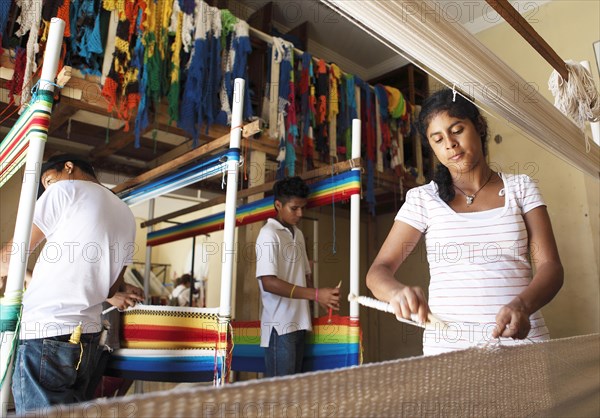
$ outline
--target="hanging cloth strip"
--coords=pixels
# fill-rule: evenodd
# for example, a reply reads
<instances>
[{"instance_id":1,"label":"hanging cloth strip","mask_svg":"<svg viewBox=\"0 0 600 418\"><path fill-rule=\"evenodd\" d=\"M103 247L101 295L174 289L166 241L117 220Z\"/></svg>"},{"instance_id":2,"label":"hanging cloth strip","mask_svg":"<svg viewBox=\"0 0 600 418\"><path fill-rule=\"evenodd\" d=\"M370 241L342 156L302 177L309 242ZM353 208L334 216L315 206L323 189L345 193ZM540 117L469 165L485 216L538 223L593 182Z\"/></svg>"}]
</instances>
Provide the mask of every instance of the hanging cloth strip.
<instances>
[{"instance_id":1,"label":"hanging cloth strip","mask_svg":"<svg viewBox=\"0 0 600 418\"><path fill-rule=\"evenodd\" d=\"M367 174L367 190L365 199L369 206L369 210L372 215L375 215L375 196L374 192L375 186L375 177L374 175L376 159L376 132L374 116L375 111L374 96L369 84L368 84L358 77L355 77L356 84L360 89L365 106L361 106L361 120L365 121L362 125L363 138L366 138Z\"/></svg>"},{"instance_id":2,"label":"hanging cloth strip","mask_svg":"<svg viewBox=\"0 0 600 418\"><path fill-rule=\"evenodd\" d=\"M180 81L181 79L181 50L183 46L183 25L184 13L180 10L179 1L174 1L171 22L169 29L169 35L174 37L171 49L172 53L170 63L171 61L169 90L167 95L169 114L169 123L175 122L179 122L179 107L181 87Z\"/></svg>"},{"instance_id":3,"label":"hanging cloth strip","mask_svg":"<svg viewBox=\"0 0 600 418\"><path fill-rule=\"evenodd\" d=\"M27 62L27 51L23 48L17 47L15 51L14 68L13 75L12 79L7 82L7 85L9 101L12 103L14 102L14 96L21 94L22 90L23 90L24 78Z\"/></svg>"},{"instance_id":4,"label":"hanging cloth strip","mask_svg":"<svg viewBox=\"0 0 600 418\"><path fill-rule=\"evenodd\" d=\"M329 68L329 110L328 114L329 128L329 156L337 159L337 120L340 109L339 102L339 92L340 80L343 74L340 68L336 64L331 64Z\"/></svg>"},{"instance_id":5,"label":"hanging cloth strip","mask_svg":"<svg viewBox=\"0 0 600 418\"><path fill-rule=\"evenodd\" d=\"M100 75L102 68L104 57L104 50L101 32L101 17L102 13L98 3L88 0L72 0L71 7L73 18L71 22L71 47L68 53L67 61L72 67L77 69L86 74Z\"/></svg>"},{"instance_id":6,"label":"hanging cloth strip","mask_svg":"<svg viewBox=\"0 0 600 418\"><path fill-rule=\"evenodd\" d=\"M252 51L251 43L249 35L249 26L247 22L240 20L239 19L234 28L234 37L232 47L234 57L233 60L233 64L232 79L243 78L249 81L248 72L248 59ZM253 116L252 103L250 97L251 88L248 87L244 89L244 108L243 117L246 121Z\"/></svg>"},{"instance_id":7,"label":"hanging cloth strip","mask_svg":"<svg viewBox=\"0 0 600 418\"><path fill-rule=\"evenodd\" d=\"M307 204L307 208L326 205L336 202L348 200L351 195L360 193L361 180L360 175L360 170L352 170L320 181L309 185L310 191ZM147 236L147 246L154 246L176 241L194 236L212 232L222 229L224 222L224 212L202 218L160 230L149 232ZM236 226L245 225L267 219L276 215L273 205L273 198L272 196L238 207L236 213Z\"/></svg>"},{"instance_id":8,"label":"hanging cloth strip","mask_svg":"<svg viewBox=\"0 0 600 418\"><path fill-rule=\"evenodd\" d=\"M209 9L208 19L212 20L212 35L209 39L209 56L208 75L205 79L205 84L204 88L205 94L203 101L203 113L206 121L205 125L205 133L208 134L209 127L214 124L215 119L220 107L220 103L218 93L218 86L220 85L222 77L221 60L221 37L222 27L221 10L215 7ZM204 121L199 114L197 122L199 127L203 125Z\"/></svg>"},{"instance_id":9,"label":"hanging cloth strip","mask_svg":"<svg viewBox=\"0 0 600 418\"><path fill-rule=\"evenodd\" d=\"M108 112L116 110L119 118L125 121L125 131L129 131L129 120L132 111L137 108L140 100L139 87L139 69L130 64L132 57L130 52L133 36L136 31L136 24L141 25L144 19L145 2L136 2L129 0L114 3L109 0L105 0L104 7L110 11L114 10L118 11L119 17L115 42L115 49L112 66L107 76L101 93L108 103Z\"/></svg>"},{"instance_id":10,"label":"hanging cloth strip","mask_svg":"<svg viewBox=\"0 0 600 418\"><path fill-rule=\"evenodd\" d=\"M8 21L13 0L4 0L0 2L0 56L4 51L2 47L3 35L5 31Z\"/></svg>"},{"instance_id":11,"label":"hanging cloth strip","mask_svg":"<svg viewBox=\"0 0 600 418\"><path fill-rule=\"evenodd\" d=\"M377 98L379 119L378 126L378 135L381 139L381 143L378 150L384 157L382 163L386 169L389 165L389 160L388 156L390 155L391 141L390 120L388 110L388 99L387 92L384 86L379 84L374 87L374 91Z\"/></svg>"},{"instance_id":12,"label":"hanging cloth strip","mask_svg":"<svg viewBox=\"0 0 600 418\"><path fill-rule=\"evenodd\" d=\"M39 51L38 35L40 31L40 26L42 9L39 0L17 0L16 5L20 7L21 13L16 21L20 26L19 30L14 34L18 37L23 37L28 31L29 34L27 42L25 63L25 70L23 73L23 81L21 93L21 104L20 113L24 112L26 104L30 101L33 76L37 69L37 64L35 59L36 55Z\"/></svg>"},{"instance_id":13,"label":"hanging cloth strip","mask_svg":"<svg viewBox=\"0 0 600 418\"><path fill-rule=\"evenodd\" d=\"M276 175L277 180L286 176L286 166L288 169L288 175L293 176L295 165L295 151L292 144L286 141L287 134L286 123L287 112L290 104L290 91L294 89L290 84L292 79L293 63L293 45L281 38L273 37L273 49L274 57L272 70L277 68L275 64L279 63L278 91L277 102L276 127L275 132L279 141L279 153L277 159L279 163ZM273 78L277 73L272 73ZM269 105L273 108L273 102Z\"/></svg>"},{"instance_id":14,"label":"hanging cloth strip","mask_svg":"<svg viewBox=\"0 0 600 418\"><path fill-rule=\"evenodd\" d=\"M347 128L344 135L345 136L346 150L346 158L351 160L352 156L352 120L359 117L357 109L356 94L356 80L354 76L348 74L344 76L345 80L345 91L348 109L347 114L347 121L346 119Z\"/></svg>"},{"instance_id":15,"label":"hanging cloth strip","mask_svg":"<svg viewBox=\"0 0 600 418\"><path fill-rule=\"evenodd\" d=\"M324 160L328 160L329 148L327 134L327 118L328 114L327 109L327 100L329 83L328 78L328 72L326 64L324 60L320 59L317 64L316 85L316 98L317 102L316 107L316 149L321 155Z\"/></svg>"},{"instance_id":16,"label":"hanging cloth strip","mask_svg":"<svg viewBox=\"0 0 600 418\"><path fill-rule=\"evenodd\" d=\"M135 137L134 144L135 148L141 147L141 135L143 130L146 130L149 124L149 104L148 106L149 95L147 94L149 82L149 66L146 60L147 50L154 45L147 46L144 41L143 28L139 25L135 39L136 43L132 52L131 66L139 76L138 80L139 98L139 104L136 115L134 133ZM151 16L153 3L151 2L147 11Z\"/></svg>"},{"instance_id":17,"label":"hanging cloth strip","mask_svg":"<svg viewBox=\"0 0 600 418\"><path fill-rule=\"evenodd\" d=\"M233 94L233 82L234 78L232 77L233 65L235 58L235 52L233 47L234 35L233 33L237 18L227 10L222 10L221 14L222 20L222 24L221 47L223 51L222 70L223 76L220 83L219 97L220 101L220 110L216 117L216 123L227 126L231 124L231 102Z\"/></svg>"},{"instance_id":18,"label":"hanging cloth strip","mask_svg":"<svg viewBox=\"0 0 600 418\"><path fill-rule=\"evenodd\" d=\"M231 148L230 149L214 155L200 162L193 163L189 166L182 168L176 172L162 177L158 179L133 189L128 189L116 195L126 203L131 206L138 204L149 199L157 197L197 182L211 177L223 173L227 166L227 160L239 161L239 149Z\"/></svg>"},{"instance_id":19,"label":"hanging cloth strip","mask_svg":"<svg viewBox=\"0 0 600 418\"><path fill-rule=\"evenodd\" d=\"M223 125L231 125L231 109L233 98L234 79L239 78L248 79L247 66L248 57L252 51L249 35L249 25L244 21L229 17L223 17L224 25L232 26L226 31L231 31L230 38L230 47L224 53L226 59L223 64L223 76L221 84L220 98L221 102L221 110L216 119L216 122ZM253 115L250 97L250 88L244 89L244 104L243 119L247 120ZM230 13L226 14L222 11L222 16L234 16ZM221 39L225 39L223 35Z\"/></svg>"},{"instance_id":20,"label":"hanging cloth strip","mask_svg":"<svg viewBox=\"0 0 600 418\"><path fill-rule=\"evenodd\" d=\"M312 57L308 52L304 52L301 63L301 73L299 87L299 92L301 97L300 106L302 129L302 135L303 157L306 162L307 169L310 170L314 167L313 159L314 149L313 128L315 127L314 100L314 89L313 82L314 78L313 71L313 62Z\"/></svg>"}]
</instances>

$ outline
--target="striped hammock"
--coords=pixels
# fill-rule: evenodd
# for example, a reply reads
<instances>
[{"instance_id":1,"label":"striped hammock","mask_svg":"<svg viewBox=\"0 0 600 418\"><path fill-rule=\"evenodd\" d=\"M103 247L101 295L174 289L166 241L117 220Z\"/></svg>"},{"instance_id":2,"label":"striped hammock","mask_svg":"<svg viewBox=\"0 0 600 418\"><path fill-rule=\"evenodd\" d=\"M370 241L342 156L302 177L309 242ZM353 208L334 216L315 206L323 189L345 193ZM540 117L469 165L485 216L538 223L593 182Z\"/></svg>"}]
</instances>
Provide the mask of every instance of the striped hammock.
<instances>
[{"instance_id":1,"label":"striped hammock","mask_svg":"<svg viewBox=\"0 0 600 418\"><path fill-rule=\"evenodd\" d=\"M347 172L325 179L310 185L310 193L308 199L307 207L316 207L349 199L351 195L360 193L360 170L352 170ZM224 224L224 212L202 218L160 230L149 232L147 236L147 246L155 246L216 231L222 229ZM275 215L275 210L273 204L273 197L269 197L238 207L236 214L236 227L267 219Z\"/></svg>"},{"instance_id":2,"label":"striped hammock","mask_svg":"<svg viewBox=\"0 0 600 418\"><path fill-rule=\"evenodd\" d=\"M202 308L144 305L138 305L125 311L121 316L121 348L113 352L105 373L110 376L141 380L171 382L202 382L219 381L223 375L227 375L229 368L227 357L229 342L227 324L219 323L218 308Z\"/></svg>"},{"instance_id":3,"label":"striped hammock","mask_svg":"<svg viewBox=\"0 0 600 418\"><path fill-rule=\"evenodd\" d=\"M358 321L353 321L348 317L333 315L330 324L327 316L313 319L313 331L307 335L304 359L303 371L312 371L333 369L358 365L362 363L361 353L362 349L360 326ZM231 369L235 371L256 372L265 372L264 355L264 348L260 346L260 321L232 321L234 344Z\"/></svg>"}]
</instances>

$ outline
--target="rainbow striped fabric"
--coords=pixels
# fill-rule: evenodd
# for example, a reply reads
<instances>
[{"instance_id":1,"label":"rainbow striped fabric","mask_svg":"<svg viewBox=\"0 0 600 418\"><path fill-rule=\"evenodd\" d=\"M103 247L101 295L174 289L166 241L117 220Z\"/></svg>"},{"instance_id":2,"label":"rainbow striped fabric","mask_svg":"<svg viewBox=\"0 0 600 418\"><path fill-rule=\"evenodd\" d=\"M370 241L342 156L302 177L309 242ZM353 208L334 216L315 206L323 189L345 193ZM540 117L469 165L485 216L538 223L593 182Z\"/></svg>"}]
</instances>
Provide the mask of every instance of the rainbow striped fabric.
<instances>
[{"instance_id":1,"label":"rainbow striped fabric","mask_svg":"<svg viewBox=\"0 0 600 418\"><path fill-rule=\"evenodd\" d=\"M113 352L106 368L105 375L135 380L167 382L212 382L215 378L220 379L222 375L225 355L225 350L196 349L170 350L163 349L159 350L143 349L120 349Z\"/></svg>"},{"instance_id":2,"label":"rainbow striped fabric","mask_svg":"<svg viewBox=\"0 0 600 418\"><path fill-rule=\"evenodd\" d=\"M207 158L201 162L197 162L181 168L174 172L142 185L131 188L118 193L117 196L124 202L130 206L134 205L179 189L222 173L227 167L227 160L239 161L239 156L240 152L239 148L230 148L227 150L216 154Z\"/></svg>"},{"instance_id":3,"label":"rainbow striped fabric","mask_svg":"<svg viewBox=\"0 0 600 418\"><path fill-rule=\"evenodd\" d=\"M360 326L358 321L353 321L348 317L334 315L330 324L327 316L313 319L313 332L307 334L303 371L311 371L332 369L357 365L361 364L361 349ZM259 372L265 372L264 357L264 348L260 347L260 321L252 321L246 322L232 321L234 346L231 369L236 371Z\"/></svg>"},{"instance_id":4,"label":"rainbow striped fabric","mask_svg":"<svg viewBox=\"0 0 600 418\"><path fill-rule=\"evenodd\" d=\"M47 137L53 102L53 92L45 90L39 90L34 97L24 112L18 119L9 132L0 143L0 188L25 164L30 139L34 136L38 137L45 141Z\"/></svg>"},{"instance_id":5,"label":"rainbow striped fabric","mask_svg":"<svg viewBox=\"0 0 600 418\"><path fill-rule=\"evenodd\" d=\"M316 207L349 199L352 195L360 193L360 170L352 170L347 172L325 179L310 185L311 191L308 200L307 207ZM216 231L222 229L224 224L224 212L216 214L160 230L149 232L147 236L147 246L155 246L191 237ZM236 226L240 226L263 220L276 215L273 203L273 197L269 197L238 207L236 213Z\"/></svg>"},{"instance_id":6,"label":"rainbow striped fabric","mask_svg":"<svg viewBox=\"0 0 600 418\"><path fill-rule=\"evenodd\" d=\"M126 310L121 314L121 347L132 349L194 349L198 348L227 350L227 326L218 322L218 309L145 305L140 305Z\"/></svg>"}]
</instances>

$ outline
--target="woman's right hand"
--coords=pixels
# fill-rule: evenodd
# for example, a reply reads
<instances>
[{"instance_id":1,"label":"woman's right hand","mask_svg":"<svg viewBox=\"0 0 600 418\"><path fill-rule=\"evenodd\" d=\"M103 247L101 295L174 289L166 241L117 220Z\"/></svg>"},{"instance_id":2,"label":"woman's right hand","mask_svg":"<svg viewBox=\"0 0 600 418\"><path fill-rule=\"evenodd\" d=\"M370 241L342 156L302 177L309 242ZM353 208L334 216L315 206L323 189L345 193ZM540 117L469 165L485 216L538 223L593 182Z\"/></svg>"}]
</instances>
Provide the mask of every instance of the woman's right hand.
<instances>
[{"instance_id":1,"label":"woman's right hand","mask_svg":"<svg viewBox=\"0 0 600 418\"><path fill-rule=\"evenodd\" d=\"M429 310L426 298L422 288L415 286L403 286L403 287L393 292L392 296L389 301L398 320L402 318L411 320L411 314L417 314L418 320L422 323L426 323Z\"/></svg>"}]
</instances>

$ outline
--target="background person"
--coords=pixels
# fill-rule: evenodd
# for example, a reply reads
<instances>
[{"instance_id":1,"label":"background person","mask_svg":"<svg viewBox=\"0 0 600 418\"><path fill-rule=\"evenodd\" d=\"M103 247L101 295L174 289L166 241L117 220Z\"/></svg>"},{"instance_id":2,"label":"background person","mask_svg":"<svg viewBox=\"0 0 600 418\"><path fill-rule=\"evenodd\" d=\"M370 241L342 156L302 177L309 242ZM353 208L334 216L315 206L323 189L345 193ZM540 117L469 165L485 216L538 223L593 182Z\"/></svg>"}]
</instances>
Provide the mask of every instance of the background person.
<instances>
[{"instance_id":1,"label":"background person","mask_svg":"<svg viewBox=\"0 0 600 418\"><path fill-rule=\"evenodd\" d=\"M277 212L276 218L270 218L260 231L256 244L257 261L256 275L258 279L263 307L261 318L261 347L265 347L266 377L287 375L301 372L303 359L306 331L312 330L309 300L315 300L326 308L339 309L339 289L335 288L312 289L311 274L303 233L296 226L302 217L310 189L299 176L277 181L273 187L274 205Z\"/></svg>"}]
</instances>

